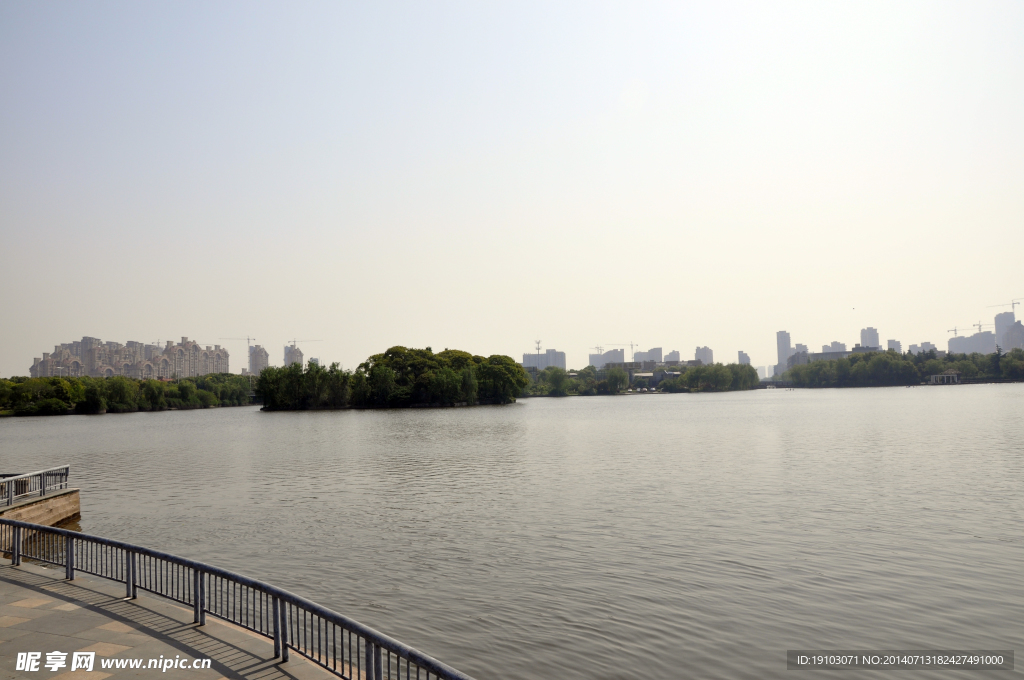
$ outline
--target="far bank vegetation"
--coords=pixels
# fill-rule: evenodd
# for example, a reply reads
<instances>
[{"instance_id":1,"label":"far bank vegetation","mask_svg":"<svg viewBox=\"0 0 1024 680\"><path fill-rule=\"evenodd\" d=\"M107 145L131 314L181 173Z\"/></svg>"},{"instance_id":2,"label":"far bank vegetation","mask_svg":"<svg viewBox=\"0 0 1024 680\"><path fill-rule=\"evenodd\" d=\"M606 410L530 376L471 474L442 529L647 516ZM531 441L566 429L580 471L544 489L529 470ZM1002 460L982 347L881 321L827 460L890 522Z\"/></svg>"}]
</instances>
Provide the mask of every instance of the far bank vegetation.
<instances>
[{"instance_id":1,"label":"far bank vegetation","mask_svg":"<svg viewBox=\"0 0 1024 680\"><path fill-rule=\"evenodd\" d=\"M793 367L782 377L798 387L854 387L918 385L927 380L929 376L954 371L963 379L996 380L1024 380L1024 350L1014 349L1005 354L997 348L997 352L990 354L947 354L940 358L934 350L917 354L901 354L893 350L852 355L848 358L826 361L819 361Z\"/></svg>"},{"instance_id":2,"label":"far bank vegetation","mask_svg":"<svg viewBox=\"0 0 1024 680\"><path fill-rule=\"evenodd\" d=\"M540 371L524 392L524 396L586 396L619 394L628 389L636 390L654 388L658 391L675 393L686 392L720 392L752 389L758 385L759 380L755 369L749 365L731 364L714 364L694 367L681 366L672 368L659 383L647 377L635 376L631 382L628 372L618 367L600 371L592 366L576 371L568 372L558 367L550 367Z\"/></svg>"},{"instance_id":3,"label":"far bank vegetation","mask_svg":"<svg viewBox=\"0 0 1024 680\"><path fill-rule=\"evenodd\" d=\"M222 373L175 381L139 380L121 376L102 378L83 377L77 378L48 377L44 378L15 377L9 380L0 379L0 412L20 416L44 415L120 413L142 411L159 411L171 409L195 409L222 406L241 406L251 403L248 379L238 375Z\"/></svg>"}]
</instances>

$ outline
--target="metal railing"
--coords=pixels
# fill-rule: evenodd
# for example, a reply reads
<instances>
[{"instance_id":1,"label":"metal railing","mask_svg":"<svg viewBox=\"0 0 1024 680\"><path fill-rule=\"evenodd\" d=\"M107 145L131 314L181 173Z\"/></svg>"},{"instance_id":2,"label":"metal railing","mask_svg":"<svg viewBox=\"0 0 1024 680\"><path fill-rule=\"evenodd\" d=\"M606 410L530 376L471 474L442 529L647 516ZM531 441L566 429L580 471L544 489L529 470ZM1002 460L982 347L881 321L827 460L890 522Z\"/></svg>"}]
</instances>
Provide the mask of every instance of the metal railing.
<instances>
[{"instance_id":1,"label":"metal railing","mask_svg":"<svg viewBox=\"0 0 1024 680\"><path fill-rule=\"evenodd\" d=\"M10 506L19 500L35 497L45 496L47 492L68 488L69 466L65 465L26 474L0 474L0 505Z\"/></svg>"},{"instance_id":2,"label":"metal railing","mask_svg":"<svg viewBox=\"0 0 1024 680\"><path fill-rule=\"evenodd\" d=\"M469 676L402 643L331 610L280 588L210 565L123 542L52 527L0 518L0 553L9 556L13 565L19 565L23 558L65 567L65 579L74 580L76 570L125 584L127 598L135 598L139 589L192 607L195 624L204 625L207 613L274 640L274 657L287 661L291 650L345 680L472 680Z\"/></svg>"}]
</instances>

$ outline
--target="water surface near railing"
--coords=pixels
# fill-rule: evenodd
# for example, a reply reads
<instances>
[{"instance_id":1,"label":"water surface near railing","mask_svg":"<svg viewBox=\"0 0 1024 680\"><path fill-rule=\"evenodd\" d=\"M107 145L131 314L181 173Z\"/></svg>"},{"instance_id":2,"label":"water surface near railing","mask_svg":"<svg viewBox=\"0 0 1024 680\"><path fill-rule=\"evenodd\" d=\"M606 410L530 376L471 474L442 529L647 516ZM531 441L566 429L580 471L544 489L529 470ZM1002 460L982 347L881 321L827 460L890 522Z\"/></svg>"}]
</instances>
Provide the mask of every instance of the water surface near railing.
<instances>
[{"instance_id":1,"label":"water surface near railing","mask_svg":"<svg viewBox=\"0 0 1024 680\"><path fill-rule=\"evenodd\" d=\"M249 574L338 610L479 678L784 677L786 648L1021 648L1024 634L1024 598L1019 587L1024 505L1024 385L978 386L635 396L528 400L512 406L469 409L271 414L249 409L35 419L4 419L0 424L4 469L35 469L55 460L72 464L74 486L82 487L82 530L147 545Z\"/></svg>"}]
</instances>

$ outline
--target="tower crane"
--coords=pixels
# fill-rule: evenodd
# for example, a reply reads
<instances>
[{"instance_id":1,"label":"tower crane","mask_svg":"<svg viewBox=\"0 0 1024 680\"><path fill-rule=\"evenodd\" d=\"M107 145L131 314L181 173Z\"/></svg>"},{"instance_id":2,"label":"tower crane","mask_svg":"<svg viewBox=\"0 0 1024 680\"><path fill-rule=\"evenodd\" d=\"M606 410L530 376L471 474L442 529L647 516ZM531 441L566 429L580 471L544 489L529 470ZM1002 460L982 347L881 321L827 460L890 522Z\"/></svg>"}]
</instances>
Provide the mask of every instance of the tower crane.
<instances>
[{"instance_id":1,"label":"tower crane","mask_svg":"<svg viewBox=\"0 0 1024 680\"><path fill-rule=\"evenodd\" d=\"M235 340L246 340L247 344L247 349L249 352L250 369L252 365L252 357L251 352L252 344L257 338L247 336L244 338L237 337L235 338L218 338L224 340L224 339ZM250 397L254 395L252 388L252 379L253 375L249 374Z\"/></svg>"},{"instance_id":2,"label":"tower crane","mask_svg":"<svg viewBox=\"0 0 1024 680\"><path fill-rule=\"evenodd\" d=\"M227 337L218 338L223 340L227 339L228 340L243 340L243 339L247 341L247 346L251 346L256 339L255 337L248 337L248 336L244 338L238 337L225 338Z\"/></svg>"},{"instance_id":3,"label":"tower crane","mask_svg":"<svg viewBox=\"0 0 1024 680\"><path fill-rule=\"evenodd\" d=\"M952 329L948 329L947 332L953 332L955 337L957 337L959 329L956 326Z\"/></svg>"},{"instance_id":4,"label":"tower crane","mask_svg":"<svg viewBox=\"0 0 1024 680\"><path fill-rule=\"evenodd\" d=\"M295 348L297 342L319 342L324 340L318 340L304 339L300 340L298 339L294 339L289 341L287 339L285 343L290 342L292 346L292 348Z\"/></svg>"},{"instance_id":5,"label":"tower crane","mask_svg":"<svg viewBox=\"0 0 1024 680\"><path fill-rule=\"evenodd\" d=\"M992 304L988 305L989 308L996 307L1010 307L1010 311L1017 312L1017 305L1019 305L1021 300L1024 300L1024 298L1015 298L1009 302L1005 304Z\"/></svg>"}]
</instances>

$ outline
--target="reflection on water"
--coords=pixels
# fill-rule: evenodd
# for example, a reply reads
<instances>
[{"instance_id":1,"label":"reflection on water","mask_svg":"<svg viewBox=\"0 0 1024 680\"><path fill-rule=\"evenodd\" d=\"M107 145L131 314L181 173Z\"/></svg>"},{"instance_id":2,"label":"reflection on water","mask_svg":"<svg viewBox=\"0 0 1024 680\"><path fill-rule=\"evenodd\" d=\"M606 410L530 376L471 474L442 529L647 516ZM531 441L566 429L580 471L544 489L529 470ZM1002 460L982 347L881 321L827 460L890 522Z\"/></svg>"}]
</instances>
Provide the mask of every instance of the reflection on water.
<instances>
[{"instance_id":1,"label":"reflection on water","mask_svg":"<svg viewBox=\"0 0 1024 680\"><path fill-rule=\"evenodd\" d=\"M1024 385L978 386L537 399L505 407L381 412L261 413L254 408L0 421L3 469L34 469L68 462L82 494L82 530L216 563L299 592L482 678L783 677L787 648L1021 648L1024 614L1021 578L1024 460Z\"/></svg>"}]
</instances>

